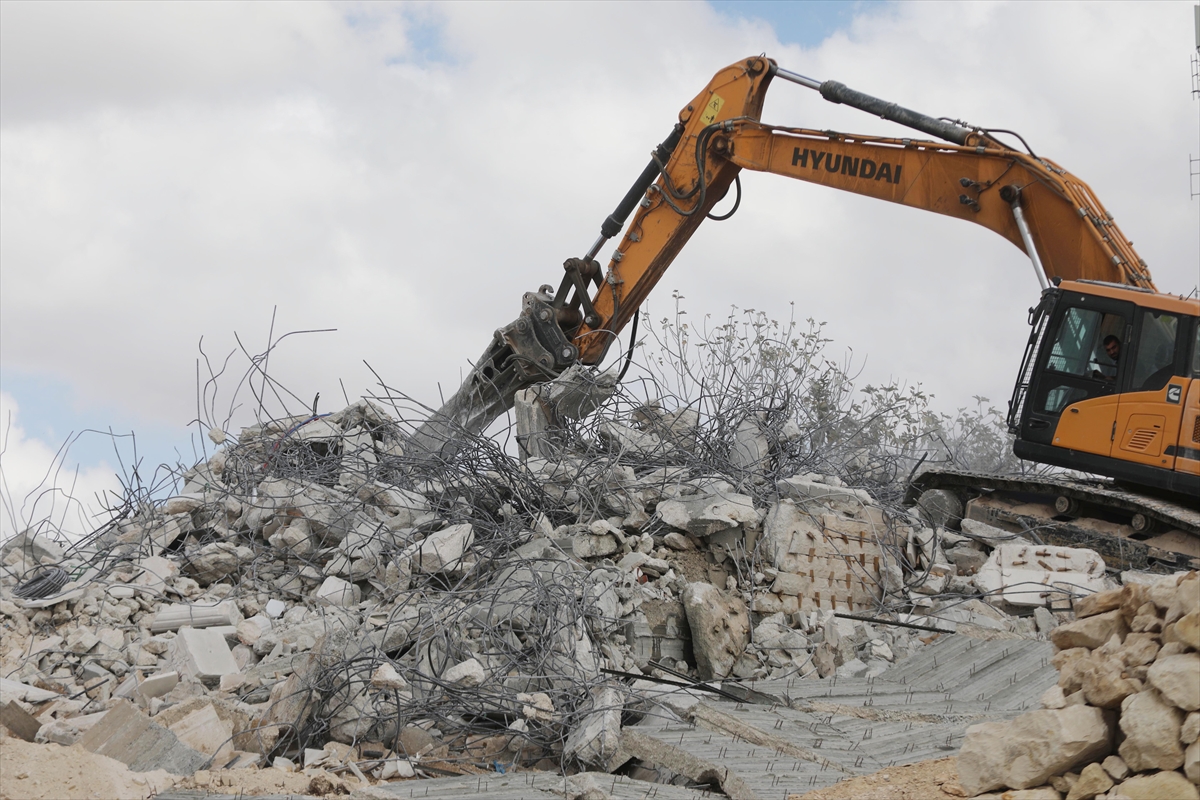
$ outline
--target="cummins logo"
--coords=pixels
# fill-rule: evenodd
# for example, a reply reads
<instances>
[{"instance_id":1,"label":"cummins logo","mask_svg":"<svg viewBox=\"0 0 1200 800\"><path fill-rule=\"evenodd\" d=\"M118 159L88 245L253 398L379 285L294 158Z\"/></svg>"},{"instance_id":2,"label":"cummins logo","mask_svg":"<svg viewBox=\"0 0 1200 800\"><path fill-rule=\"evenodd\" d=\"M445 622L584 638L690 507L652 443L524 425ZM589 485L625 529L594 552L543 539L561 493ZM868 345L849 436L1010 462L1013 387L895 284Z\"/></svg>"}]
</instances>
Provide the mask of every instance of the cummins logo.
<instances>
[{"instance_id":1,"label":"cummins logo","mask_svg":"<svg viewBox=\"0 0 1200 800\"><path fill-rule=\"evenodd\" d=\"M879 181L886 181L893 184L899 183L902 165L885 163L878 164L873 160L865 158L856 158L805 148L796 147L791 161L793 166L809 167L813 170L824 168L826 172Z\"/></svg>"}]
</instances>

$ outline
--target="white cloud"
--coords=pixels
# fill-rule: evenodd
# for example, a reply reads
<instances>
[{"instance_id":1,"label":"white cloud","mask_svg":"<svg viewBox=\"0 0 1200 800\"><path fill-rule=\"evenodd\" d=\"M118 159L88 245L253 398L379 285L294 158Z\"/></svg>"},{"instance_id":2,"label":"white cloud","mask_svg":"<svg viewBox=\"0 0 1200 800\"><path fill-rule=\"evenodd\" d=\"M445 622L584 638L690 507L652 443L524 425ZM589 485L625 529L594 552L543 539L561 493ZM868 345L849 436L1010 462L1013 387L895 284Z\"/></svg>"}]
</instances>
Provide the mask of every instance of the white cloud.
<instances>
[{"instance_id":1,"label":"white cloud","mask_svg":"<svg viewBox=\"0 0 1200 800\"><path fill-rule=\"evenodd\" d=\"M19 423L19 408L13 397L6 392L0 392L0 542L32 525L48 520L50 528L72 538L91 531L108 519L103 510L120 498L121 485L106 461L83 469L71 458L69 443L49 443L28 435Z\"/></svg>"},{"instance_id":2,"label":"white cloud","mask_svg":"<svg viewBox=\"0 0 1200 800\"><path fill-rule=\"evenodd\" d=\"M412 5L270 4L24 4L2 3L2 41L0 356L7 368L52 372L88 396L182 428L195 414L195 342L221 357L234 346L232 331L260 350L275 306L280 330L337 327L338 332L288 340L271 359L271 373L300 397L341 398L340 377L352 397L372 384L367 361L390 383L430 403L453 391L464 367L517 311L521 293L557 280L562 259L582 253L684 105L719 67L763 50L790 69L848 85L928 113L1019 130L1034 146L1090 183L1150 264L1160 288L1188 293L1197 281L1196 205L1187 196L1186 154L1195 148L1195 106L1189 96L1190 4L897 4L862 13L850 30L811 49L780 45L763 25L728 26L704 4L476 4ZM981 393L1002 404L1012 386L1037 285L1021 252L992 234L946 218L760 175L746 175L743 207L732 221L705 225L681 255L651 300L656 317L669 309L671 288L680 288L692 313L724 316L731 302L781 315L794 298L800 315L828 321L837 345L870 355L865 379L922 381L950 409ZM763 114L766 121L871 133L901 130L792 85L776 84ZM416 24L436 30L435 60L418 57Z\"/></svg>"}]
</instances>

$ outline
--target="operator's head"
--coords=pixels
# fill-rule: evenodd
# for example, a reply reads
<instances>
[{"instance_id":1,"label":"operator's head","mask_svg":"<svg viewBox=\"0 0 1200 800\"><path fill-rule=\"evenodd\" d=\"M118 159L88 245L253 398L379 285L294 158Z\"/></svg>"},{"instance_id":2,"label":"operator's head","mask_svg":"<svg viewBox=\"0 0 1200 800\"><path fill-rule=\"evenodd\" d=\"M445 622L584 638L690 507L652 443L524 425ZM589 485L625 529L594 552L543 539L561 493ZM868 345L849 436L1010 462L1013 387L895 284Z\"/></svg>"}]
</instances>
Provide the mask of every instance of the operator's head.
<instances>
[{"instance_id":1,"label":"operator's head","mask_svg":"<svg viewBox=\"0 0 1200 800\"><path fill-rule=\"evenodd\" d=\"M1121 348L1121 341L1114 335L1109 335L1104 338L1103 343L1104 348L1108 356L1115 362L1119 357Z\"/></svg>"}]
</instances>

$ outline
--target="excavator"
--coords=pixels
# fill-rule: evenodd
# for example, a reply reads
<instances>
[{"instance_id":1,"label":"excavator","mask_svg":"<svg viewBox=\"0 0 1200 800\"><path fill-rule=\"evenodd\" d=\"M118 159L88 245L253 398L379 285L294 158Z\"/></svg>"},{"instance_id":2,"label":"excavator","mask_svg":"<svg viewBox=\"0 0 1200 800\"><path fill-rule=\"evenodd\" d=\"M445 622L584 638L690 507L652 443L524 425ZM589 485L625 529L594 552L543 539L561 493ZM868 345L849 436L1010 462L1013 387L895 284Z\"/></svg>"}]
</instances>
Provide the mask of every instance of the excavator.
<instances>
[{"instance_id":1,"label":"excavator","mask_svg":"<svg viewBox=\"0 0 1200 800\"><path fill-rule=\"evenodd\" d=\"M767 172L974 222L1009 240L1028 256L1042 289L1039 302L1029 310L1030 331L1007 412L1015 456L1066 470L1031 478L930 469L910 481L907 497L940 523L955 525L965 517L1036 536L1045 544L1088 544L1121 568L1200 566L1200 300L1157 291L1146 265L1088 186L1053 161L1035 154L1018 134L916 112L831 81L818 81L781 68L774 60L756 55L722 69L679 113L677 121L582 257L567 258L559 284L524 294L519 318L499 330L455 395L416 431L406 450L447 456L463 431L478 433L511 407L517 391L552 379L574 364L597 365L642 304L702 221L715 217L711 211L732 187L741 201L740 170ZM890 138L765 124L759 119L768 88L777 79L817 91L826 101L853 107L938 139ZM595 259L603 245L625 230L605 270ZM1020 140L1022 150L1003 143L1002 135Z\"/></svg>"}]
</instances>

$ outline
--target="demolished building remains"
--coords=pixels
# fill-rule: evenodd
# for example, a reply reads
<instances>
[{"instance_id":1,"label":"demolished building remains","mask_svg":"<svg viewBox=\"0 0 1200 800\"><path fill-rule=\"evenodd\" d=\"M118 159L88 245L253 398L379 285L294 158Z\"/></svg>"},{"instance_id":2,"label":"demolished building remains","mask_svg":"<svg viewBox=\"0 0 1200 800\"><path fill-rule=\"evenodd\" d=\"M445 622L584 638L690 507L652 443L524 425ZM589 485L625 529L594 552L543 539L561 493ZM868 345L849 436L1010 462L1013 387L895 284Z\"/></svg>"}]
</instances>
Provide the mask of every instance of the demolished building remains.
<instances>
[{"instance_id":1,"label":"demolished building remains","mask_svg":"<svg viewBox=\"0 0 1200 800\"><path fill-rule=\"evenodd\" d=\"M596 403L562 392L549 404L535 392L517 400L519 456L509 456L486 437L469 437L436 463L405 454L406 429L383 403L364 399L335 413L271 420L230 437L214 427L215 454L186 473L177 495L128 505L93 536L71 544L28 531L0 547L0 736L76 748L123 762L132 772L166 771L171 785L215 791L246 769L305 777L301 793L407 797L418 780L425 796L563 797L692 797L712 792L738 799L797 795L850 776L969 750L961 784L970 793L1051 785L1072 800L1142 796L1142 782L1183 781L1195 797L1200 668L1196 574L1124 572L1092 550L1042 544L1035 531L1015 532L967 518L955 532L825 474L779 474L768 467L786 429L766 433L751 417L739 424L723 471L688 456L701 446L699 414L644 406L627 415L594 414L588 448L565 446L556 424L594 412ZM4 794L20 796L34 776L5 775ZM1023 755L1033 741L1055 742L1052 754Z\"/></svg>"}]
</instances>

